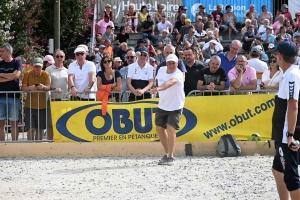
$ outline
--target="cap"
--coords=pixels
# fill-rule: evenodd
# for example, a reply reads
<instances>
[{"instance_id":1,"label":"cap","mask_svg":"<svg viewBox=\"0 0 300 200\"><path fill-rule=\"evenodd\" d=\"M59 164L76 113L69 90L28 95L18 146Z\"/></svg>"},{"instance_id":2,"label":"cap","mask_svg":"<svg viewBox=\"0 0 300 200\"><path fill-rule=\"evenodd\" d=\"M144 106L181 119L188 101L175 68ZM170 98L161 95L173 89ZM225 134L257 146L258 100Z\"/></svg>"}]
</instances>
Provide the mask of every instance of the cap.
<instances>
[{"instance_id":1,"label":"cap","mask_svg":"<svg viewBox=\"0 0 300 200\"><path fill-rule=\"evenodd\" d=\"M123 60L120 59L120 57L115 57L113 61L115 62L119 62Z\"/></svg>"},{"instance_id":2,"label":"cap","mask_svg":"<svg viewBox=\"0 0 300 200\"><path fill-rule=\"evenodd\" d=\"M268 49L269 48L271 49L275 47L273 43L271 43L268 45Z\"/></svg>"},{"instance_id":3,"label":"cap","mask_svg":"<svg viewBox=\"0 0 300 200\"><path fill-rule=\"evenodd\" d=\"M141 53L145 53L149 54L149 51L145 49L143 49L139 52Z\"/></svg>"},{"instance_id":4,"label":"cap","mask_svg":"<svg viewBox=\"0 0 300 200\"><path fill-rule=\"evenodd\" d=\"M184 22L190 22L192 21L188 18L184 20L186 21Z\"/></svg>"},{"instance_id":5,"label":"cap","mask_svg":"<svg viewBox=\"0 0 300 200\"><path fill-rule=\"evenodd\" d=\"M165 29L166 30L162 30L162 32L167 32L165 33L169 34L169 30Z\"/></svg>"},{"instance_id":6,"label":"cap","mask_svg":"<svg viewBox=\"0 0 300 200\"><path fill-rule=\"evenodd\" d=\"M207 15L208 18L212 18L213 16L210 14Z\"/></svg>"},{"instance_id":7,"label":"cap","mask_svg":"<svg viewBox=\"0 0 300 200\"><path fill-rule=\"evenodd\" d=\"M215 40L210 40L210 44L211 43L217 44L218 42Z\"/></svg>"},{"instance_id":8,"label":"cap","mask_svg":"<svg viewBox=\"0 0 300 200\"><path fill-rule=\"evenodd\" d=\"M286 8L287 10L288 6L287 4L283 4L281 8Z\"/></svg>"},{"instance_id":9,"label":"cap","mask_svg":"<svg viewBox=\"0 0 300 200\"><path fill-rule=\"evenodd\" d=\"M105 28L113 28L113 26L109 25Z\"/></svg>"},{"instance_id":10,"label":"cap","mask_svg":"<svg viewBox=\"0 0 300 200\"><path fill-rule=\"evenodd\" d=\"M201 4L200 3L199 8L204 8L205 10L205 6Z\"/></svg>"},{"instance_id":11,"label":"cap","mask_svg":"<svg viewBox=\"0 0 300 200\"><path fill-rule=\"evenodd\" d=\"M261 56L261 60L267 62L268 62L269 59L267 54L263 53Z\"/></svg>"},{"instance_id":12,"label":"cap","mask_svg":"<svg viewBox=\"0 0 300 200\"><path fill-rule=\"evenodd\" d=\"M258 40L262 41L264 40L260 37L256 38L256 40Z\"/></svg>"},{"instance_id":13,"label":"cap","mask_svg":"<svg viewBox=\"0 0 300 200\"><path fill-rule=\"evenodd\" d=\"M43 67L43 59L38 57L39 58L34 58L33 62L33 66L38 66Z\"/></svg>"},{"instance_id":14,"label":"cap","mask_svg":"<svg viewBox=\"0 0 300 200\"><path fill-rule=\"evenodd\" d=\"M202 16L199 15L198 17L197 15L197 19L202 19Z\"/></svg>"},{"instance_id":15,"label":"cap","mask_svg":"<svg viewBox=\"0 0 300 200\"><path fill-rule=\"evenodd\" d=\"M296 46L293 42L289 41L283 41L279 43L276 49L276 51L280 53L281 54L291 57L296 56L298 54L298 50Z\"/></svg>"},{"instance_id":16,"label":"cap","mask_svg":"<svg viewBox=\"0 0 300 200\"><path fill-rule=\"evenodd\" d=\"M273 30L273 27L271 26L267 26L266 29Z\"/></svg>"},{"instance_id":17,"label":"cap","mask_svg":"<svg viewBox=\"0 0 300 200\"><path fill-rule=\"evenodd\" d=\"M205 64L208 64L210 61L210 59L206 59L205 62Z\"/></svg>"},{"instance_id":18,"label":"cap","mask_svg":"<svg viewBox=\"0 0 300 200\"><path fill-rule=\"evenodd\" d=\"M105 46L103 45L99 45L99 48L105 48Z\"/></svg>"},{"instance_id":19,"label":"cap","mask_svg":"<svg viewBox=\"0 0 300 200\"><path fill-rule=\"evenodd\" d=\"M182 6L182 10L186 10L188 9L184 6L183 8Z\"/></svg>"},{"instance_id":20,"label":"cap","mask_svg":"<svg viewBox=\"0 0 300 200\"><path fill-rule=\"evenodd\" d=\"M81 44L76 47L83 47L87 53L89 51L87 46L83 44Z\"/></svg>"},{"instance_id":21,"label":"cap","mask_svg":"<svg viewBox=\"0 0 300 200\"><path fill-rule=\"evenodd\" d=\"M85 48L83 47L79 47L79 46L75 49L74 53L81 52L86 52Z\"/></svg>"},{"instance_id":22,"label":"cap","mask_svg":"<svg viewBox=\"0 0 300 200\"><path fill-rule=\"evenodd\" d=\"M46 55L43 59L43 61L47 61L48 63L53 64L55 63L54 59L52 55Z\"/></svg>"},{"instance_id":23,"label":"cap","mask_svg":"<svg viewBox=\"0 0 300 200\"><path fill-rule=\"evenodd\" d=\"M251 49L251 54L260 54L261 52L261 48L260 50L259 46L253 46Z\"/></svg>"},{"instance_id":24,"label":"cap","mask_svg":"<svg viewBox=\"0 0 300 200\"><path fill-rule=\"evenodd\" d=\"M178 57L174 54L169 54L166 59L166 63L167 62L171 61L178 62Z\"/></svg>"}]
</instances>

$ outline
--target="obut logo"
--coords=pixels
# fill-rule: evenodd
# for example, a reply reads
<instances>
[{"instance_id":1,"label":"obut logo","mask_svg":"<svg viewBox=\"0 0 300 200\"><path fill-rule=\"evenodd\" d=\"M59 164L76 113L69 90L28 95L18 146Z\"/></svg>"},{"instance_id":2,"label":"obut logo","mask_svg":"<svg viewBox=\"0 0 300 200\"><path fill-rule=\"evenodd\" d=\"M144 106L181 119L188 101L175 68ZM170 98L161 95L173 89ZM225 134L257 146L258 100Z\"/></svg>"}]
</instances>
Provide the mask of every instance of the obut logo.
<instances>
[{"instance_id":1,"label":"obut logo","mask_svg":"<svg viewBox=\"0 0 300 200\"><path fill-rule=\"evenodd\" d=\"M199 3L194 4L191 8L191 14L195 17L196 17L196 13L200 12L199 11L199 6L202 4Z\"/></svg>"},{"instance_id":2,"label":"obut logo","mask_svg":"<svg viewBox=\"0 0 300 200\"><path fill-rule=\"evenodd\" d=\"M112 109L111 115L107 112L106 116L102 116L102 111L99 103L82 106L69 111L63 115L57 120L56 127L59 133L64 136L74 141L83 142L91 142L83 138L78 135L82 134L80 130L74 131L76 129L69 130L67 126L68 121L72 120L75 114L81 114L78 112L83 112L88 109L90 110L85 116L84 123L86 128L86 132L90 134L99 136L104 135L110 131L110 130L118 134L128 134L134 131L135 132L141 134L145 134L151 132L151 131L155 125L152 120L152 114L156 112L157 108L133 108L132 111L125 109L120 108ZM187 133L195 127L197 123L197 119L193 112L189 110L184 108L183 111L183 115L186 119L186 123L184 127L176 134L178 138L179 137ZM103 118L103 123L102 127L95 126L93 122L95 118L99 117ZM149 101L145 101L141 102L137 102L131 103L137 105L140 103L147 103L156 104L159 102Z\"/></svg>"}]
</instances>

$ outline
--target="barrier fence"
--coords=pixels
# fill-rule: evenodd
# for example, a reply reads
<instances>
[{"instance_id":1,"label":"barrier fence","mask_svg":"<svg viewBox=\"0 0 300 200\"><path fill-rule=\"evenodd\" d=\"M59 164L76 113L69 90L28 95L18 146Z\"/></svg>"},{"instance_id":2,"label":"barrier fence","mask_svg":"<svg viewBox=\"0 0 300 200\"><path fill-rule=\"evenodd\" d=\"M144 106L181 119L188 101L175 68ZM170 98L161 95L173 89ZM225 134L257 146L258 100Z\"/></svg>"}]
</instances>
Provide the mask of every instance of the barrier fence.
<instances>
[{"instance_id":1,"label":"barrier fence","mask_svg":"<svg viewBox=\"0 0 300 200\"><path fill-rule=\"evenodd\" d=\"M63 113L68 111L60 111L66 108L66 105L61 103L52 105L50 110L50 102L80 101L85 100L92 101L96 101L96 94L92 93L93 98L83 99L79 98L83 93L78 94L78 97L74 98L70 93L62 94L60 99L52 98L54 93L39 91L20 91L18 92L0 92L0 95L6 94L2 99L6 99L6 109L5 118L7 119L4 128L0 130L0 142L51 142L55 141L55 135L53 139L53 133L57 132L57 127L59 127L56 123ZM188 95L189 102L198 103L194 101L192 96L204 96L199 98L201 99L205 96L242 95L243 96L266 94L273 94L277 92L274 90L246 91L240 91L234 92L223 90L225 91L203 91L193 90ZM158 100L156 100L151 103L152 110L149 114L147 110L142 111L137 118L140 120L139 125L131 124L131 121L126 121L124 117L126 113L121 118L117 119L127 127L126 122L134 126L137 133L145 131L145 127L148 126L147 116L153 113L157 107ZM118 108L126 108L131 106L135 109L143 108L142 103L150 101L135 101L134 104L122 102L122 96L128 98L132 93L128 91L123 92L112 92L109 105L114 105L113 101L117 101ZM142 98L151 98L150 92L146 92ZM94 135L99 138L102 135L106 134L106 131ZM86 122L89 114L81 116ZM106 120L112 120L105 116L102 116L105 124ZM151 127L148 128L155 131L153 123L151 123ZM20 116L17 121L12 115ZM206 107L206 109L216 109L212 107ZM103 130L102 128L95 128L95 130ZM57 116L53 121L53 115ZM4 122L1 118L3 124L0 123L0 125L4 125ZM64 108L58 105L65 105ZM55 122L55 127L51 124ZM83 104L89 106L86 102ZM136 121L136 119L131 119L132 121ZM156 141L158 139L156 135L155 137ZM2 131L5 129L6 134ZM102 107L98 107L100 111ZM71 109L76 108L71 106ZM132 117L135 118L136 114ZM78 103L80 106L82 103ZM96 105L102 105L98 103ZM111 129L107 129L108 132ZM112 115L117 113L114 112ZM135 128L140 126L140 128Z\"/></svg>"}]
</instances>

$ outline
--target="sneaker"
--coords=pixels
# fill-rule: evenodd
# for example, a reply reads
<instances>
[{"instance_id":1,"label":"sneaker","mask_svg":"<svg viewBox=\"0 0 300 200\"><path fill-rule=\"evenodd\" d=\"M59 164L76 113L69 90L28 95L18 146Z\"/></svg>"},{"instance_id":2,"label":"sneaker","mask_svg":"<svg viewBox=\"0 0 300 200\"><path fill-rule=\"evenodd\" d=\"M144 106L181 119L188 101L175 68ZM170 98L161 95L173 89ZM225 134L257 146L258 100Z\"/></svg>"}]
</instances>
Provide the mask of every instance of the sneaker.
<instances>
[{"instance_id":1,"label":"sneaker","mask_svg":"<svg viewBox=\"0 0 300 200\"><path fill-rule=\"evenodd\" d=\"M175 164L175 161L174 157L169 157L168 156L166 165L171 166Z\"/></svg>"},{"instance_id":2,"label":"sneaker","mask_svg":"<svg viewBox=\"0 0 300 200\"><path fill-rule=\"evenodd\" d=\"M222 40L223 40L222 36L219 36L219 39Z\"/></svg>"},{"instance_id":3,"label":"sneaker","mask_svg":"<svg viewBox=\"0 0 300 200\"><path fill-rule=\"evenodd\" d=\"M168 156L166 153L161 159L160 161L159 159L158 165L166 165L168 160Z\"/></svg>"}]
</instances>

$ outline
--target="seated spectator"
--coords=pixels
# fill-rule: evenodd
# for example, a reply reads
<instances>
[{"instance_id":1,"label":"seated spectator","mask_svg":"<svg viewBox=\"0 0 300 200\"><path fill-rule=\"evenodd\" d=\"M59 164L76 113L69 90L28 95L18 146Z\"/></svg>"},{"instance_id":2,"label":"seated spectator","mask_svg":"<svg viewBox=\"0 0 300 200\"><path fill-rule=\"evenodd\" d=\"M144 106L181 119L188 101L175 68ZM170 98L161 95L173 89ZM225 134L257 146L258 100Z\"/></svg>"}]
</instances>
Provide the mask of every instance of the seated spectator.
<instances>
[{"instance_id":1,"label":"seated spectator","mask_svg":"<svg viewBox=\"0 0 300 200\"><path fill-rule=\"evenodd\" d=\"M300 26L298 26L298 29L294 32L293 37L293 41L297 40L296 39L296 36L299 32L300 34Z\"/></svg>"},{"instance_id":2,"label":"seated spectator","mask_svg":"<svg viewBox=\"0 0 300 200\"><path fill-rule=\"evenodd\" d=\"M137 12L135 10L135 4L132 4L132 2L129 6L129 10L127 11L125 16L126 20L126 30L127 28L126 32L129 33L133 32L137 33L138 17ZM132 26L134 26L134 31L132 31Z\"/></svg>"},{"instance_id":3,"label":"seated spectator","mask_svg":"<svg viewBox=\"0 0 300 200\"><path fill-rule=\"evenodd\" d=\"M225 7L226 11L223 15L223 19L224 25L226 25L229 29L229 40L231 40L231 36L232 30L237 33L238 33L238 32L235 27L236 19L236 18L235 14L231 11L232 9L233 8L229 5L228 5Z\"/></svg>"},{"instance_id":4,"label":"seated spectator","mask_svg":"<svg viewBox=\"0 0 300 200\"><path fill-rule=\"evenodd\" d=\"M116 70L119 70L122 66L122 61L120 57L115 57L113 60L113 67L112 68Z\"/></svg>"},{"instance_id":5,"label":"seated spectator","mask_svg":"<svg viewBox=\"0 0 300 200\"><path fill-rule=\"evenodd\" d=\"M149 52L149 56L151 56L152 57L157 55L157 54L154 47L152 47L154 46L150 44L150 41L147 37L145 40L145 44L144 42L146 48L147 48Z\"/></svg>"},{"instance_id":6,"label":"seated spectator","mask_svg":"<svg viewBox=\"0 0 300 200\"><path fill-rule=\"evenodd\" d=\"M264 72L262 75L262 81L260 85L260 89L277 90L279 89L279 84L282 78L283 73L281 69L278 64L277 59L275 55L271 55L269 59L270 68L264 71Z\"/></svg>"},{"instance_id":7,"label":"seated spectator","mask_svg":"<svg viewBox=\"0 0 300 200\"><path fill-rule=\"evenodd\" d=\"M255 90L257 87L257 82L256 73L255 69L254 69L247 65L248 64L247 61L246 57L243 55L239 55L237 58L236 63L237 63L235 67L231 69L228 73L228 77L230 82L230 89L231 91L244 90Z\"/></svg>"},{"instance_id":8,"label":"seated spectator","mask_svg":"<svg viewBox=\"0 0 300 200\"><path fill-rule=\"evenodd\" d=\"M122 43L128 43L129 38L129 34L127 33L126 32L126 28L123 26L121 26L120 29L120 33L117 34L116 40L116 44L119 45Z\"/></svg>"},{"instance_id":9,"label":"seated spectator","mask_svg":"<svg viewBox=\"0 0 300 200\"><path fill-rule=\"evenodd\" d=\"M260 49L259 47L255 46L253 47L252 48L250 52L251 58L252 59L248 60L248 66L250 66L250 67L255 69L257 73L258 72L263 72L268 69L268 65L264 62L260 60L261 54L263 53Z\"/></svg>"},{"instance_id":10,"label":"seated spectator","mask_svg":"<svg viewBox=\"0 0 300 200\"><path fill-rule=\"evenodd\" d=\"M269 20L268 19L264 19L262 26L261 24L258 31L258 34L262 35L263 34L267 31L266 30L269 26ZM272 29L273 31L273 28Z\"/></svg>"},{"instance_id":11,"label":"seated spectator","mask_svg":"<svg viewBox=\"0 0 300 200\"><path fill-rule=\"evenodd\" d=\"M194 28L190 28L189 31L189 33L184 35L183 40L183 48L189 47L193 47L191 46L198 43L197 42L195 35L194 37L195 32L195 29Z\"/></svg>"},{"instance_id":12,"label":"seated spectator","mask_svg":"<svg viewBox=\"0 0 300 200\"><path fill-rule=\"evenodd\" d=\"M182 10L184 6L179 6L177 11L175 15L175 21L181 20L180 19L182 13Z\"/></svg>"},{"instance_id":13,"label":"seated spectator","mask_svg":"<svg viewBox=\"0 0 300 200\"><path fill-rule=\"evenodd\" d=\"M110 57L113 57L113 49L111 45L111 41L107 39L106 39L104 43L105 49L104 47L104 52L108 53Z\"/></svg>"},{"instance_id":14,"label":"seated spectator","mask_svg":"<svg viewBox=\"0 0 300 200\"><path fill-rule=\"evenodd\" d=\"M183 51L178 51L178 57L180 60L184 60L184 58Z\"/></svg>"},{"instance_id":15,"label":"seated spectator","mask_svg":"<svg viewBox=\"0 0 300 200\"><path fill-rule=\"evenodd\" d=\"M256 37L254 33L254 28L252 25L248 26L247 33L246 31L243 37L243 49L248 52L250 51L251 46L252 42L256 39Z\"/></svg>"},{"instance_id":16,"label":"seated spectator","mask_svg":"<svg viewBox=\"0 0 300 200\"><path fill-rule=\"evenodd\" d=\"M102 37L100 33L96 33L96 38L95 36L96 40L96 43L94 45L95 47L100 45L101 43L101 41Z\"/></svg>"},{"instance_id":17,"label":"seated spectator","mask_svg":"<svg viewBox=\"0 0 300 200\"><path fill-rule=\"evenodd\" d=\"M292 19L291 14L288 10L288 8L287 4L283 4L281 8L281 11L277 12L276 16L275 21L278 21L281 14L282 16L283 14L284 20L285 18L289 19L292 24L293 25L294 25L293 23L294 21Z\"/></svg>"},{"instance_id":18,"label":"seated spectator","mask_svg":"<svg viewBox=\"0 0 300 200\"><path fill-rule=\"evenodd\" d=\"M283 26L281 26L280 29L280 31L278 35L276 36L278 37L282 37L280 38L284 41L292 41L292 36L290 34L286 33L286 28Z\"/></svg>"},{"instance_id":19,"label":"seated spectator","mask_svg":"<svg viewBox=\"0 0 300 200\"><path fill-rule=\"evenodd\" d=\"M298 33L295 38L297 39L294 41L294 42L298 49L300 50L300 33Z\"/></svg>"},{"instance_id":20,"label":"seated spectator","mask_svg":"<svg viewBox=\"0 0 300 200\"><path fill-rule=\"evenodd\" d=\"M262 53L266 52L265 51L263 45L263 39L262 38L258 36L259 37L255 37L257 38L252 42L250 49L252 49L252 47L256 46L257 48L258 46Z\"/></svg>"},{"instance_id":21,"label":"seated spectator","mask_svg":"<svg viewBox=\"0 0 300 200\"><path fill-rule=\"evenodd\" d=\"M146 19L141 25L141 30L143 33L142 37L143 39L148 38L153 41L151 42L154 44L156 44L155 34L154 32L155 26L153 21L151 17L151 15L147 15Z\"/></svg>"},{"instance_id":22,"label":"seated spectator","mask_svg":"<svg viewBox=\"0 0 300 200\"><path fill-rule=\"evenodd\" d=\"M286 33L290 34L292 36L294 32L293 26L291 24L289 20L290 19L285 19L283 25L285 27L286 31Z\"/></svg>"},{"instance_id":23,"label":"seated spectator","mask_svg":"<svg viewBox=\"0 0 300 200\"><path fill-rule=\"evenodd\" d=\"M222 43L220 43L215 40L211 40L206 43L204 45L202 49L202 51L204 51L208 48L210 47L210 43L211 41L214 42L215 46L215 49L218 51L216 53L223 51L224 48L223 47L221 44Z\"/></svg>"},{"instance_id":24,"label":"seated spectator","mask_svg":"<svg viewBox=\"0 0 300 200\"><path fill-rule=\"evenodd\" d=\"M278 19L279 20L275 22L272 27L273 27L274 33L274 35L278 35L278 34L280 31L280 27L283 26L284 20L284 18L285 20L284 15L279 15Z\"/></svg>"},{"instance_id":25,"label":"seated spectator","mask_svg":"<svg viewBox=\"0 0 300 200\"><path fill-rule=\"evenodd\" d=\"M165 16L164 12L163 11L164 7L160 4L158 4L157 7L157 12L155 14L155 20L156 24L160 23L162 21L162 17Z\"/></svg>"},{"instance_id":26,"label":"seated spectator","mask_svg":"<svg viewBox=\"0 0 300 200\"><path fill-rule=\"evenodd\" d=\"M106 31L102 34L102 39L106 40L110 40L111 44L115 43L114 42L114 34L112 33L112 29L113 27L109 25L106 27Z\"/></svg>"},{"instance_id":27,"label":"seated spectator","mask_svg":"<svg viewBox=\"0 0 300 200\"><path fill-rule=\"evenodd\" d=\"M219 56L213 55L209 61L208 67L201 69L199 79L197 85L197 90L225 90L226 76L225 70L222 68L220 68L221 60Z\"/></svg>"},{"instance_id":28,"label":"seated spectator","mask_svg":"<svg viewBox=\"0 0 300 200\"><path fill-rule=\"evenodd\" d=\"M241 38L243 39L245 33L247 32L248 28L251 24L251 20L250 19L246 19L245 21L245 25L241 30Z\"/></svg>"},{"instance_id":29,"label":"seated spectator","mask_svg":"<svg viewBox=\"0 0 300 200\"><path fill-rule=\"evenodd\" d=\"M271 56L271 55L275 55L275 45L272 43L271 42L268 46L268 51L267 49L266 53L269 59Z\"/></svg>"},{"instance_id":30,"label":"seated spectator","mask_svg":"<svg viewBox=\"0 0 300 200\"><path fill-rule=\"evenodd\" d=\"M296 12L295 14L294 23L293 22L294 26L294 30L297 30L299 26L300 22L300 12Z\"/></svg>"},{"instance_id":31,"label":"seated spectator","mask_svg":"<svg viewBox=\"0 0 300 200\"><path fill-rule=\"evenodd\" d=\"M219 37L220 40L223 40L222 36L228 31L228 26L224 25L223 22L223 13L221 12L222 10L222 6L224 5L219 4L216 6L216 10L211 13L212 17L213 15L213 19L216 23L217 22L220 32Z\"/></svg>"},{"instance_id":32,"label":"seated spectator","mask_svg":"<svg viewBox=\"0 0 300 200\"><path fill-rule=\"evenodd\" d=\"M250 18L251 23L249 24L253 25L254 29L255 36L258 32L258 24L257 19L255 19L252 12L250 12L246 15L249 20Z\"/></svg>"},{"instance_id":33,"label":"seated spectator","mask_svg":"<svg viewBox=\"0 0 300 200\"><path fill-rule=\"evenodd\" d=\"M199 6L199 11L200 12L196 13L196 17L201 16L202 17L202 21L204 24L207 20L207 16L209 15L205 12L205 6L201 4Z\"/></svg>"},{"instance_id":34,"label":"seated spectator","mask_svg":"<svg viewBox=\"0 0 300 200\"><path fill-rule=\"evenodd\" d=\"M175 50L175 54L180 60L178 52L183 50L182 46L183 48L183 43L182 42L178 42L176 45Z\"/></svg>"},{"instance_id":35,"label":"seated spectator","mask_svg":"<svg viewBox=\"0 0 300 200\"><path fill-rule=\"evenodd\" d=\"M266 63L270 62L269 61L268 55L266 53L262 53L260 60Z\"/></svg>"},{"instance_id":36,"label":"seated spectator","mask_svg":"<svg viewBox=\"0 0 300 200\"><path fill-rule=\"evenodd\" d=\"M206 29L206 32L211 31L212 31L215 41L216 39L219 43L220 42L219 37L219 28L215 26L216 24L216 22L212 21L208 21L209 28ZM210 19L209 16L208 19Z\"/></svg>"},{"instance_id":37,"label":"seated spectator","mask_svg":"<svg viewBox=\"0 0 300 200\"><path fill-rule=\"evenodd\" d=\"M207 34L205 30L203 30L204 26L203 22L202 24L201 22L198 26L198 28L195 33L195 37L196 37L197 41L201 47L202 46L204 45L206 40L208 40L208 38Z\"/></svg>"},{"instance_id":38,"label":"seated spectator","mask_svg":"<svg viewBox=\"0 0 300 200\"><path fill-rule=\"evenodd\" d=\"M248 13L252 13L254 17L254 18L258 20L258 13L255 9L255 5L254 4L250 4L249 7L249 9L245 11L244 16L244 22L246 20Z\"/></svg>"},{"instance_id":39,"label":"seated spectator","mask_svg":"<svg viewBox=\"0 0 300 200\"><path fill-rule=\"evenodd\" d=\"M166 29L162 31L162 33L158 38L158 47L159 49L163 49L166 44L171 44L171 39L167 36L169 35L169 31Z\"/></svg>"},{"instance_id":40,"label":"seated spectator","mask_svg":"<svg viewBox=\"0 0 300 200\"><path fill-rule=\"evenodd\" d=\"M137 41L137 45L134 50L136 52L147 51L148 49L146 46L145 48L146 40L140 39Z\"/></svg>"},{"instance_id":41,"label":"seated spectator","mask_svg":"<svg viewBox=\"0 0 300 200\"><path fill-rule=\"evenodd\" d=\"M263 41L263 43L264 49L268 49L268 47L269 45L274 43L275 41L275 37L272 33L273 31L273 27L269 26L268 26L265 33L263 34L262 34L261 38Z\"/></svg>"},{"instance_id":42,"label":"seated spectator","mask_svg":"<svg viewBox=\"0 0 300 200\"><path fill-rule=\"evenodd\" d=\"M179 32L181 28L181 27L185 25L186 14L182 14L180 17L180 19L175 22L174 29L173 29L175 36L176 39L179 34ZM177 42L177 39L176 40Z\"/></svg>"},{"instance_id":43,"label":"seated spectator","mask_svg":"<svg viewBox=\"0 0 300 200\"><path fill-rule=\"evenodd\" d=\"M218 49L217 51L216 46L217 42L214 40L210 40L209 43L209 48L204 49L203 51L203 55L204 59L210 59L214 54L215 56L218 52Z\"/></svg>"},{"instance_id":44,"label":"seated spectator","mask_svg":"<svg viewBox=\"0 0 300 200\"><path fill-rule=\"evenodd\" d=\"M166 16L163 14L161 20L162 21L157 24L157 28L160 34L162 34L163 29L164 30L168 30L170 34L171 33L173 32L173 26L171 22L167 20Z\"/></svg>"},{"instance_id":45,"label":"seated spectator","mask_svg":"<svg viewBox=\"0 0 300 200\"><path fill-rule=\"evenodd\" d=\"M100 34L103 35L103 34L106 30L107 26L115 27L114 26L114 24L111 20L110 22L110 17L108 16L104 16L104 19L102 19L97 23L95 28L95 32Z\"/></svg>"},{"instance_id":46,"label":"seated spectator","mask_svg":"<svg viewBox=\"0 0 300 200\"><path fill-rule=\"evenodd\" d=\"M120 44L120 48L118 52L117 51L117 56L120 57L123 63L125 62L125 58L127 51L127 43L124 42Z\"/></svg>"},{"instance_id":47,"label":"seated spectator","mask_svg":"<svg viewBox=\"0 0 300 200\"><path fill-rule=\"evenodd\" d=\"M176 41L178 42L183 40L183 37L184 35L189 33L190 28L194 28L193 27L191 24L191 20L189 19L185 19L185 25L181 27L181 28L178 35L176 37Z\"/></svg>"},{"instance_id":48,"label":"seated spectator","mask_svg":"<svg viewBox=\"0 0 300 200\"><path fill-rule=\"evenodd\" d=\"M106 18L104 17L109 17L112 22L114 22L114 15L112 11L111 10L111 5L110 4L106 4L105 7L105 9L103 13L102 14L102 19Z\"/></svg>"},{"instance_id":49,"label":"seated spectator","mask_svg":"<svg viewBox=\"0 0 300 200\"><path fill-rule=\"evenodd\" d=\"M272 13L268 11L268 9L267 5L263 5L262 7L262 11L259 17L259 20L260 24L264 24L264 20L266 19L270 22L268 23L271 24L273 23L273 15Z\"/></svg>"},{"instance_id":50,"label":"seated spectator","mask_svg":"<svg viewBox=\"0 0 300 200\"><path fill-rule=\"evenodd\" d=\"M147 12L147 8L144 4L141 8L140 12L138 16L139 22L141 24L145 21L147 20L147 16L149 16L149 13Z\"/></svg>"},{"instance_id":51,"label":"seated spectator","mask_svg":"<svg viewBox=\"0 0 300 200\"><path fill-rule=\"evenodd\" d=\"M201 16L197 16L197 20L194 24L194 27L197 31L199 24L203 23L202 22L202 17Z\"/></svg>"},{"instance_id":52,"label":"seated spectator","mask_svg":"<svg viewBox=\"0 0 300 200\"><path fill-rule=\"evenodd\" d=\"M216 24L218 23L213 20L213 16L210 14L207 15L207 20L204 24L204 30L208 30L206 29L210 28L210 22L213 22L213 24L215 28L219 28L218 24Z\"/></svg>"},{"instance_id":53,"label":"seated spectator","mask_svg":"<svg viewBox=\"0 0 300 200\"><path fill-rule=\"evenodd\" d=\"M149 59L149 63L152 67L153 65L154 71L155 72L157 67L155 58L151 57Z\"/></svg>"}]
</instances>

